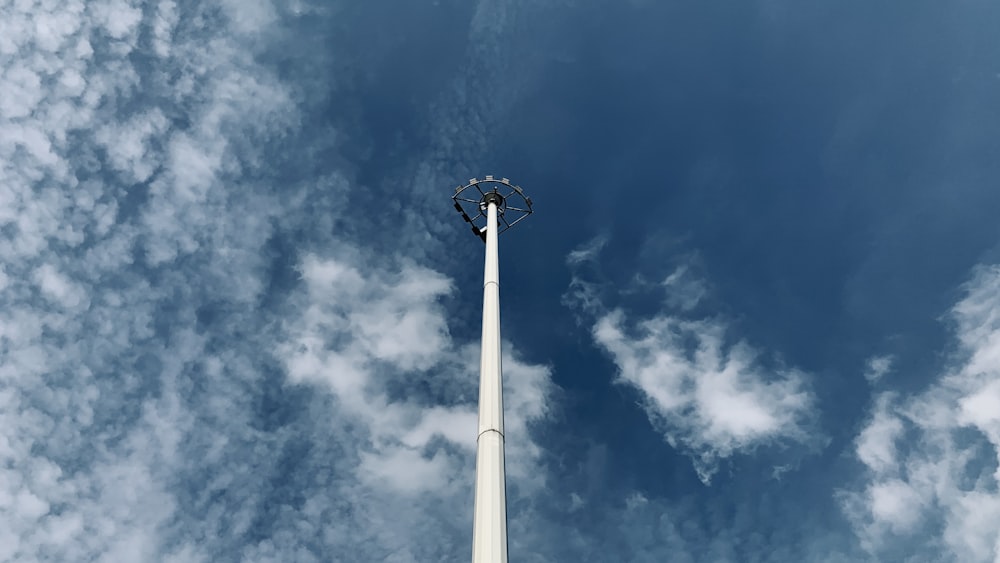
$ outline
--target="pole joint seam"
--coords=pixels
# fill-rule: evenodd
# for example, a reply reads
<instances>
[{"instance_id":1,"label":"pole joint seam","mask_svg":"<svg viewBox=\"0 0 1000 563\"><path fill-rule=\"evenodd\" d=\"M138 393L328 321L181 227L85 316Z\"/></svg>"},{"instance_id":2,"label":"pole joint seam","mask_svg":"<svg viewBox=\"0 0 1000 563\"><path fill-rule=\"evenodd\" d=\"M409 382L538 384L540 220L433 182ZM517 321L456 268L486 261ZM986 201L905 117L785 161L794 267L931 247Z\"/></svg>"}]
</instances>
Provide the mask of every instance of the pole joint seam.
<instances>
[{"instance_id":1,"label":"pole joint seam","mask_svg":"<svg viewBox=\"0 0 1000 563\"><path fill-rule=\"evenodd\" d=\"M494 432L498 434L502 440L506 441L505 440L504 434L497 429L491 428L490 429L482 430L477 437L477 444L482 435L489 432Z\"/></svg>"}]
</instances>

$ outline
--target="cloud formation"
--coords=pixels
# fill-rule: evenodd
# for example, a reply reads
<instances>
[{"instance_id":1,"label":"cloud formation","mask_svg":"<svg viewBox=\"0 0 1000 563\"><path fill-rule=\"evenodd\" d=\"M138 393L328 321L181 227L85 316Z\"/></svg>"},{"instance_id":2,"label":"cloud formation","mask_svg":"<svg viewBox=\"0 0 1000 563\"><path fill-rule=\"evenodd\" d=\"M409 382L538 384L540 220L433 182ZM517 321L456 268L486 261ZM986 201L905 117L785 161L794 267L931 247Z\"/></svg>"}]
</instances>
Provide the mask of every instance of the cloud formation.
<instances>
[{"instance_id":1,"label":"cloud formation","mask_svg":"<svg viewBox=\"0 0 1000 563\"><path fill-rule=\"evenodd\" d=\"M887 392L877 396L869 418L856 440L855 454L867 470L862 488L842 492L843 505L864 546L874 555L893 558L909 557L921 553L936 560L991 562L1000 559L1000 532L995 523L1000 520L1000 470L997 465L1000 458L1000 266L978 267L964 288L965 296L951 309L950 316L959 348L939 379L922 393L907 397Z\"/></svg>"},{"instance_id":2,"label":"cloud formation","mask_svg":"<svg viewBox=\"0 0 1000 563\"><path fill-rule=\"evenodd\" d=\"M757 362L758 353L744 342L725 347L725 328L717 321L686 321L667 316L639 320L633 327L626 328L627 319L620 309L599 318L593 330L594 340L610 354L618 367L620 380L642 391L650 419L664 434L672 446L692 450L701 479L708 482L715 470L715 462L739 452L751 451L755 446L784 440L805 441L809 439L804 425L814 401L806 387L804 374L794 370L771 371L761 368Z\"/></svg>"},{"instance_id":3,"label":"cloud formation","mask_svg":"<svg viewBox=\"0 0 1000 563\"><path fill-rule=\"evenodd\" d=\"M621 307L609 309L603 304L598 286L577 275L572 280L566 302L593 315L592 335L595 343L610 355L618 370L618 380L638 390L650 421L672 446L691 453L700 478L707 484L717 469L718 460L749 452L762 445L814 441L810 428L815 400L809 388L807 375L798 370L781 367L765 367L757 350L743 340L733 342L725 322L717 317L693 318L695 309L707 290L704 283L693 277L687 266L681 264L658 288L666 293L660 313L634 316ZM599 239L569 254L567 261L573 269L595 259L606 241Z\"/></svg>"},{"instance_id":4,"label":"cloud formation","mask_svg":"<svg viewBox=\"0 0 1000 563\"><path fill-rule=\"evenodd\" d=\"M477 389L478 345L456 343L448 333L444 310L436 301L452 290L450 281L439 273L407 263L397 272L370 270L364 274L346 261L306 256L301 267L308 295L291 326L280 354L291 382L316 384L333 392L344 425L358 424L369 434L358 476L409 493L452 490L471 482L469 449L474 447ZM526 364L509 352L504 356L506 425L511 441L511 475L526 478L538 453L527 432L528 423L544 416L549 384L549 369ZM462 450L449 452L434 441L440 439Z\"/></svg>"}]
</instances>

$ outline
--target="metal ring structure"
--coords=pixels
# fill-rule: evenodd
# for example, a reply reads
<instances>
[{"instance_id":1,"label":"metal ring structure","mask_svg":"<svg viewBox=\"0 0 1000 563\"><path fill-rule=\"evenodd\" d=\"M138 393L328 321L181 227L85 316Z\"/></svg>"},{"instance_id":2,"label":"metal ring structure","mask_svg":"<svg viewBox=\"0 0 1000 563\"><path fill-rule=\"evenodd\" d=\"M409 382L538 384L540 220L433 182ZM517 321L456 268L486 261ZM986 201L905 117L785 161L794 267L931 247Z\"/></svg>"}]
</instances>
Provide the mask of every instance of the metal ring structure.
<instances>
[{"instance_id":1,"label":"metal ring structure","mask_svg":"<svg viewBox=\"0 0 1000 563\"><path fill-rule=\"evenodd\" d=\"M532 201L519 186L513 185L508 178L497 179L488 174L484 180L470 179L468 183L457 187L452 197L455 209L460 213L465 221L471 224L473 232L485 242L488 203L497 203L498 235L509 229L532 213Z\"/></svg>"}]
</instances>

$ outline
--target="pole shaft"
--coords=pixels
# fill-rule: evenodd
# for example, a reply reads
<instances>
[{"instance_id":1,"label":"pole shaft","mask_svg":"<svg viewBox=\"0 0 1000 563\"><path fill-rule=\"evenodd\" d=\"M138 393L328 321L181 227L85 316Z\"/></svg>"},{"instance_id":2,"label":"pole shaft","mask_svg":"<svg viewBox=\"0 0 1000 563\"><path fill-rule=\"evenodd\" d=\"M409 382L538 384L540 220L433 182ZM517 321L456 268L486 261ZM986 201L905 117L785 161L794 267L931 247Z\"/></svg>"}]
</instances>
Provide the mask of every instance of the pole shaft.
<instances>
[{"instance_id":1,"label":"pole shaft","mask_svg":"<svg viewBox=\"0 0 1000 563\"><path fill-rule=\"evenodd\" d=\"M502 381L500 346L498 241L497 205L489 202L487 217L480 382L473 543L473 563L507 563L507 538Z\"/></svg>"}]
</instances>

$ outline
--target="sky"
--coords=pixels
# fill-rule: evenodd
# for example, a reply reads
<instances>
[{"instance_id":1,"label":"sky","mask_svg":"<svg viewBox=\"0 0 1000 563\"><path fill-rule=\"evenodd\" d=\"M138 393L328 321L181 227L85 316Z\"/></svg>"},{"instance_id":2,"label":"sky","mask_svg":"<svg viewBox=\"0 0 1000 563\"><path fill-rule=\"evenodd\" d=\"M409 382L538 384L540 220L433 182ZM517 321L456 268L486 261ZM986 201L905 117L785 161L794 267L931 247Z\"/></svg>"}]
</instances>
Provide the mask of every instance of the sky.
<instances>
[{"instance_id":1,"label":"sky","mask_svg":"<svg viewBox=\"0 0 1000 563\"><path fill-rule=\"evenodd\" d=\"M992 0L747 0L215 0L0 0L0 561L191 562L454 561L470 558L483 245L450 206L454 187L487 174L509 177L533 198L536 213L500 238L509 549L513 562L703 562L1000 562L1000 41L1000 4Z\"/></svg>"}]
</instances>

